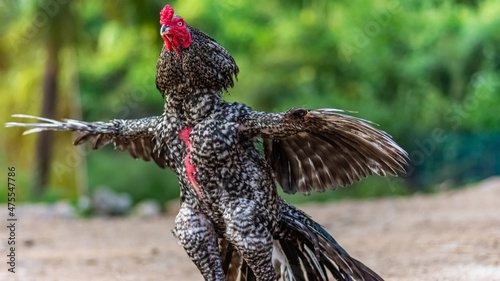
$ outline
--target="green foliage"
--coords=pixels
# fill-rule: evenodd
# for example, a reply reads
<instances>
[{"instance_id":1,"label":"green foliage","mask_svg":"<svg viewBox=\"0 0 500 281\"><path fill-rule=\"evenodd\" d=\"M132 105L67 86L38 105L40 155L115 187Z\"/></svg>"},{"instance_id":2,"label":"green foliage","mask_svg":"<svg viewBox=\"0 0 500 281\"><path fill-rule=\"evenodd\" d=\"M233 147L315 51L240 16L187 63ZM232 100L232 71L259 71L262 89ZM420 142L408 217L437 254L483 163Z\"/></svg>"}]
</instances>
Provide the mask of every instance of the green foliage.
<instances>
[{"instance_id":1,"label":"green foliage","mask_svg":"<svg viewBox=\"0 0 500 281\"><path fill-rule=\"evenodd\" d=\"M424 0L420 1L376 0L336 1L317 0L298 1L187 0L170 3L188 23L208 33L228 49L240 67L239 81L225 98L230 101L244 102L257 110L280 111L299 106L314 108L332 107L357 111L356 116L373 121L390 134L409 151L414 161L422 152L417 142L423 138L432 138L432 133L439 128L449 138L460 140L459 134L493 134L500 130L500 115L496 112L500 105L500 32L500 2L495 0L453 1ZM166 1L98 1L70 1L64 9L69 14L62 37L60 94L56 116L82 119L90 121L141 117L160 114L164 103L154 84L156 62L162 43L159 33L158 14ZM52 18L45 5L38 1L4 1L2 35L0 46L0 102L7 109L0 113L0 123L12 120L9 116L14 113L39 114L41 91L46 55L42 47L48 35L47 30ZM178 184L174 174L157 168L154 164L137 161L125 154L109 150L89 153L86 164L63 166L72 167L65 178L55 176L58 170L53 171L50 197L74 197L75 193L63 191L65 187L86 194L80 186L87 180L91 191L102 184L132 194L135 201L145 198L156 198L160 202L178 195ZM481 157L453 158L443 149L429 154L412 168L412 173L405 181L371 177L352 188L310 196L315 200L350 197L376 197L408 194L408 185L413 189L431 185L446 178L432 176L427 171L452 177L461 172L459 163L443 162L444 158L476 163ZM3 166L17 164L23 172L24 200L28 199L35 136L21 137L22 130L1 128L0 141L3 145L0 162ZM54 155L55 162L66 163L67 155L73 153L64 146L73 136L58 134L57 144L65 148ZM48 15L46 25L34 21L40 13ZM303 200L299 195L290 200Z\"/></svg>"},{"instance_id":2,"label":"green foliage","mask_svg":"<svg viewBox=\"0 0 500 281\"><path fill-rule=\"evenodd\" d=\"M323 193L314 192L307 196L303 196L295 194L292 195L286 194L280 190L280 194L285 200L294 204L299 204L312 201L319 202L328 202L333 200L352 199L383 198L381 197L395 197L409 195L410 193L403 179L393 178L388 178L375 177L362 181L356 184L355 187L341 187L334 191L326 191Z\"/></svg>"},{"instance_id":3,"label":"green foliage","mask_svg":"<svg viewBox=\"0 0 500 281\"><path fill-rule=\"evenodd\" d=\"M153 163L149 163L133 159L126 153L121 153L108 148L100 153L93 153L89 154L87 164L89 177L88 178L90 190L91 193L98 188L107 187L121 193L127 193L131 195L133 199L133 204L145 199L152 199L157 200L162 206L166 201L179 196L179 184L176 175L171 171L162 169L158 167Z\"/></svg>"}]
</instances>

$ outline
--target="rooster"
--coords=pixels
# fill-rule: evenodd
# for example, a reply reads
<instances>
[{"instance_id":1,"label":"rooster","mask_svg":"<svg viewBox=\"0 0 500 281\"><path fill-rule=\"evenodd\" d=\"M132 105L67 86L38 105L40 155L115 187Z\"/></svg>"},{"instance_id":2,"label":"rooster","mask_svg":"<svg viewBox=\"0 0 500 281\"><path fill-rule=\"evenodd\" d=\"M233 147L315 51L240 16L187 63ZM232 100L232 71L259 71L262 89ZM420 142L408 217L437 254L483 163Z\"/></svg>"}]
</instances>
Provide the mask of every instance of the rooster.
<instances>
[{"instance_id":1,"label":"rooster","mask_svg":"<svg viewBox=\"0 0 500 281\"><path fill-rule=\"evenodd\" d=\"M83 133L74 141L75 146L91 140L94 150L112 142L118 150L129 152L132 157L155 162L161 167L173 169L179 178L181 207L175 221L174 234L206 280L327 280L329 275L338 280L383 280L380 276L352 257L318 224L307 215L279 198L277 183L287 193L322 191L352 184L371 174L382 175L404 173L407 155L385 132L373 128L367 121L343 114L341 110L329 109L314 110L298 108L278 113L256 112L244 104L224 102L220 94L232 87L239 70L233 58L224 48L208 35L190 26L167 5L160 13L160 33L165 43L157 63L156 86L165 99L164 115L132 120L117 119L110 122L59 121L26 115L14 115L14 117L34 118L42 123L7 123L8 127L16 126L33 127L24 134L48 130L69 130ZM261 140L264 148L264 157L253 145Z\"/></svg>"}]
</instances>

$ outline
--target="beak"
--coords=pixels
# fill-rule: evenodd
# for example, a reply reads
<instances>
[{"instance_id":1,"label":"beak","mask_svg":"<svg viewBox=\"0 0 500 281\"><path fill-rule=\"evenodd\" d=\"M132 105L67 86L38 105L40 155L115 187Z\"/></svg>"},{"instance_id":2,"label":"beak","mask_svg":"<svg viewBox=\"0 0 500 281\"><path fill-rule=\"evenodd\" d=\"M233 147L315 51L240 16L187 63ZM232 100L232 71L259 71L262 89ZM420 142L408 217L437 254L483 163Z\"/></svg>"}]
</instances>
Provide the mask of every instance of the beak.
<instances>
[{"instance_id":1,"label":"beak","mask_svg":"<svg viewBox=\"0 0 500 281\"><path fill-rule=\"evenodd\" d=\"M169 33L169 26L167 25L162 25L160 32L161 36L165 35Z\"/></svg>"}]
</instances>

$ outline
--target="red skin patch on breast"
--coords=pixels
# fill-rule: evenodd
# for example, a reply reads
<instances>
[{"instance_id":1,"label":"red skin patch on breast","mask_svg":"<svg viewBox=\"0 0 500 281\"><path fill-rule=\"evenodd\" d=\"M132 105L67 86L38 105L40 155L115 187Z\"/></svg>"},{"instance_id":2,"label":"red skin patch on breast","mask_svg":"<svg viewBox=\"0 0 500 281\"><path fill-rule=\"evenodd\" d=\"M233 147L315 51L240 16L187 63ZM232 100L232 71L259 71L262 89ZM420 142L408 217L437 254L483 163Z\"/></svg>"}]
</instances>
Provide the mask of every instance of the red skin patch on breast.
<instances>
[{"instance_id":1,"label":"red skin patch on breast","mask_svg":"<svg viewBox=\"0 0 500 281\"><path fill-rule=\"evenodd\" d=\"M191 163L191 152L192 142L189 141L189 138L192 131L192 128L185 128L179 131L179 138L186 144L187 148L187 154L185 158L185 164L187 176L189 181L194 189L198 195L200 199L202 199L202 195L198 184L195 177L196 171L195 165Z\"/></svg>"}]
</instances>

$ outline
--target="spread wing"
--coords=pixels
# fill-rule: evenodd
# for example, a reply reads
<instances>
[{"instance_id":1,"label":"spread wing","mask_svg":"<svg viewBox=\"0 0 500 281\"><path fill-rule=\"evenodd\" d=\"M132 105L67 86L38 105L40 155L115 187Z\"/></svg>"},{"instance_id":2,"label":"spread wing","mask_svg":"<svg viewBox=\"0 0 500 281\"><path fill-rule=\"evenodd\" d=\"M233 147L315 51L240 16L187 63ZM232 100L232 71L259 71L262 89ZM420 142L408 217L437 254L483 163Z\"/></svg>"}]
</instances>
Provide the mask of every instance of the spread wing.
<instances>
[{"instance_id":1,"label":"spread wing","mask_svg":"<svg viewBox=\"0 0 500 281\"><path fill-rule=\"evenodd\" d=\"M154 160L156 164L162 168L168 167L165 151L161 150L156 145L155 131L159 131L158 127L162 125L163 116L158 116L139 119L125 120L116 119L108 123L104 122L87 122L68 119L64 119L62 122L46 118L32 116L28 115L17 114L12 117L29 118L44 122L42 123L22 123L14 122L6 123L6 127L26 127L31 128L23 133L27 134L44 131L73 131L82 133L74 142L74 145L79 145L90 141L93 149L98 149L112 142L114 143L116 149L120 151L127 151L133 158L148 161Z\"/></svg>"},{"instance_id":2,"label":"spread wing","mask_svg":"<svg viewBox=\"0 0 500 281\"><path fill-rule=\"evenodd\" d=\"M367 121L340 113L340 110L329 109L317 110L293 109L285 113L281 121L285 125L277 127L275 134L263 134L265 155L274 172L276 179L286 193L295 193L299 191L305 194L309 194L311 190L322 192L328 189L335 189L340 186L347 186L371 174L377 174L383 176L388 174L396 176L398 172L405 173L403 166L406 163L407 153L393 141L389 135L370 126Z\"/></svg>"}]
</instances>

